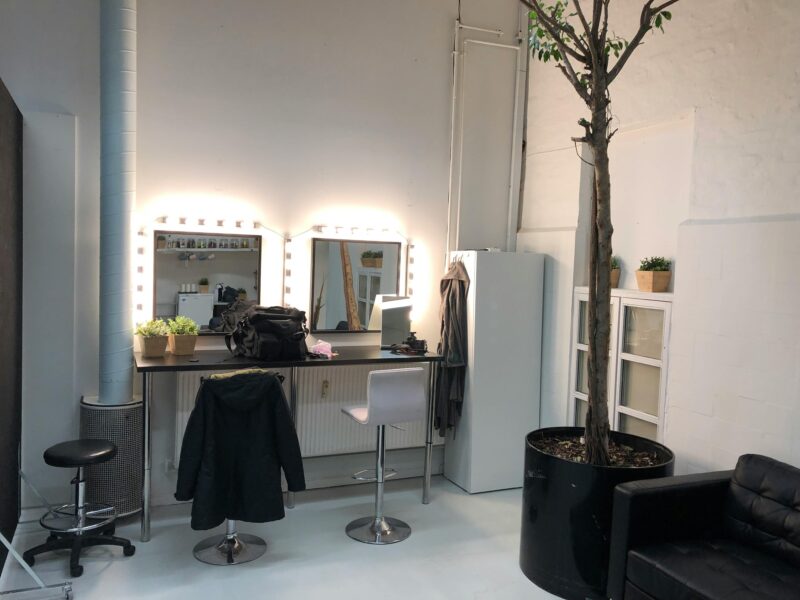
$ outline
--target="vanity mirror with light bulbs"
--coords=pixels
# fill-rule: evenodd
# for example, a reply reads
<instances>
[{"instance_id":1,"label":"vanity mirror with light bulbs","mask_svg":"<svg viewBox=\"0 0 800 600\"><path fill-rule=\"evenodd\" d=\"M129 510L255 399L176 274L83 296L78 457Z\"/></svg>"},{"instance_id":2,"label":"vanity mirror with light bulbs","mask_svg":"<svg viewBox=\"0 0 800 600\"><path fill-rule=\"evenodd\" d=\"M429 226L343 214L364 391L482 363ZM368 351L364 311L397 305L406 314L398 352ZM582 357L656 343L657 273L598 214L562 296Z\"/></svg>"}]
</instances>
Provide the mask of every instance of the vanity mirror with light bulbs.
<instances>
[{"instance_id":1,"label":"vanity mirror with light bulbs","mask_svg":"<svg viewBox=\"0 0 800 600\"><path fill-rule=\"evenodd\" d=\"M202 333L213 334L209 327L210 320L221 313L231 303L231 290L223 297L225 288L236 290L236 296L241 299L260 301L261 256L263 244L262 236L254 234L231 234L179 231L153 231L153 318L169 319L179 315L187 315L199 324Z\"/></svg>"},{"instance_id":2,"label":"vanity mirror with light bulbs","mask_svg":"<svg viewBox=\"0 0 800 600\"><path fill-rule=\"evenodd\" d=\"M404 246L399 242L314 238L312 242L311 295L308 314L311 332L359 333L380 331L379 327L370 327L374 308L380 295L401 295L401 259Z\"/></svg>"}]
</instances>

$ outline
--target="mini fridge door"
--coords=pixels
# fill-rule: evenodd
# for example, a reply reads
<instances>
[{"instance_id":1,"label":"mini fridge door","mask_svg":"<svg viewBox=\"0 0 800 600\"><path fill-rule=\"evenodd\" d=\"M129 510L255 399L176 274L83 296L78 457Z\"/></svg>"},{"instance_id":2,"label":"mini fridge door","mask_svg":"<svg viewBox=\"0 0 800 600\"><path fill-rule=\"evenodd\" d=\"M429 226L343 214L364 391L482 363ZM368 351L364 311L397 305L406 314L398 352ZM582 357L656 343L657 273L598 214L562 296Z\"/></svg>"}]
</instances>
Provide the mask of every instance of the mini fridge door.
<instances>
[{"instance_id":1,"label":"mini fridge door","mask_svg":"<svg viewBox=\"0 0 800 600\"><path fill-rule=\"evenodd\" d=\"M178 315L187 316L196 322L200 328L207 329L210 321L213 315L213 302L214 294L208 293L179 293L177 297L177 307L176 312Z\"/></svg>"}]
</instances>

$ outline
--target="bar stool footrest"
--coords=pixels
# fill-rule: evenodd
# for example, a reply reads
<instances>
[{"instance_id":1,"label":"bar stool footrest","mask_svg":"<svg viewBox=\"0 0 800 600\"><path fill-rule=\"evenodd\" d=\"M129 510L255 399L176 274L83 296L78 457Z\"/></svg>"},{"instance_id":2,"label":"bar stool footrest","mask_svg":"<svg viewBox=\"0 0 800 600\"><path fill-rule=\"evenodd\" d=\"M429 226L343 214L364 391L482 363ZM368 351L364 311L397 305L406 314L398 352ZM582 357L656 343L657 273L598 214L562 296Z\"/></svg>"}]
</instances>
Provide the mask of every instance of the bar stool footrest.
<instances>
[{"instance_id":1,"label":"bar stool footrest","mask_svg":"<svg viewBox=\"0 0 800 600\"><path fill-rule=\"evenodd\" d=\"M363 469L353 474L352 478L355 480L369 482L377 482L376 469ZM384 469L384 480L387 480L396 476L397 472L395 469L389 468Z\"/></svg>"},{"instance_id":2,"label":"bar stool footrest","mask_svg":"<svg viewBox=\"0 0 800 600\"><path fill-rule=\"evenodd\" d=\"M59 506L50 510L38 520L43 528L61 534L81 533L89 531L93 531L106 526L115 521L117 514L116 509L111 505L100 503L85 503L84 521L81 525L81 520L77 512L75 504L68 504Z\"/></svg>"}]
</instances>

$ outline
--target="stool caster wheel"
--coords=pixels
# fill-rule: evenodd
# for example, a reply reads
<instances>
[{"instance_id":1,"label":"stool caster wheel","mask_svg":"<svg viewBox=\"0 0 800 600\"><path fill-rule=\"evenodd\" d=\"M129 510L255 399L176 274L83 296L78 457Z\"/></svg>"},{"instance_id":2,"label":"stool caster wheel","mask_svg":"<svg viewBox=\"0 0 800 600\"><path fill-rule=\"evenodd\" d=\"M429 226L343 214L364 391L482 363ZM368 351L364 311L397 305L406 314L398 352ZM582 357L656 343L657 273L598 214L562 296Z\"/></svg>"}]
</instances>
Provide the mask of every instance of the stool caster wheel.
<instances>
[{"instance_id":1,"label":"stool caster wheel","mask_svg":"<svg viewBox=\"0 0 800 600\"><path fill-rule=\"evenodd\" d=\"M74 578L80 577L83 573L83 566L79 565L70 568L70 573L71 577L76 577Z\"/></svg>"},{"instance_id":2,"label":"stool caster wheel","mask_svg":"<svg viewBox=\"0 0 800 600\"><path fill-rule=\"evenodd\" d=\"M132 545L127 546L123 547L123 552L124 556L133 556L135 553L136 548Z\"/></svg>"}]
</instances>

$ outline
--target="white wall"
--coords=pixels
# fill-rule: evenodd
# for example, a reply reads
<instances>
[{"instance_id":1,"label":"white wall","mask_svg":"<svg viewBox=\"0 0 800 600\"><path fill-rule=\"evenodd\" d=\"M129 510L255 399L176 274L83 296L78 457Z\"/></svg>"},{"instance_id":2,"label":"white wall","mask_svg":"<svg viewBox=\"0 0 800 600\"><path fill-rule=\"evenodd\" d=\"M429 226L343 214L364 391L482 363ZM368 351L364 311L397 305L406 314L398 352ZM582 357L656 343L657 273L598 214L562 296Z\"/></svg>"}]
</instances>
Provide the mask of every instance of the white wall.
<instances>
[{"instance_id":1,"label":"white wall","mask_svg":"<svg viewBox=\"0 0 800 600\"><path fill-rule=\"evenodd\" d=\"M34 281L65 282L47 298L58 315L72 315L72 324L46 318L29 320L29 306L25 308L23 340L46 340L53 335L59 339L57 352L39 351L27 361L23 355L23 378L29 381L38 373L58 373L58 377L23 391L23 467L53 502L69 494L69 475L43 464L40 452L50 444L77 436L78 404L81 394L97 392L98 301L99 137L99 13L97 0L77 0L72 2L11 0L0 3L0 75L20 108L29 134L40 119L34 113L69 116L73 123L73 165L65 167L61 177L53 168L53 155L46 148L56 137L51 129L40 142L25 149L24 228L35 227L36 239L44 240L52 255L37 254L38 259L24 264L23 283L25 292ZM73 204L59 208L63 218L46 217L31 223L31 208L58 201ZM31 493L23 486L23 505L31 504ZM63 331L68 331L67 339L60 339ZM49 195L57 189L59 196ZM23 143L32 142L29 135Z\"/></svg>"},{"instance_id":2,"label":"white wall","mask_svg":"<svg viewBox=\"0 0 800 600\"><path fill-rule=\"evenodd\" d=\"M665 34L649 35L612 87L612 110L622 131L612 142L612 189L615 223L614 247L631 271L642 254L674 254L676 262L666 441L677 453L679 471L731 467L738 453L759 450L799 464L797 418L800 396L795 392L798 372L797 319L791 294L800 283L790 250L798 236L798 184L800 71L786 68L800 52L796 34L800 19L793 1L709 0L676 4ZM528 121L528 156L523 237L555 224L576 228L579 200L577 159L566 139L580 132L574 122L586 113L574 92L552 65L532 64ZM543 393L544 415L566 415L567 377L560 378L569 360L569 336L561 327L546 343L544 355L554 353L555 394ZM549 280L585 279L584 271L569 262L570 245L561 243L550 264ZM612 27L627 38L636 27L638 2L612 5ZM563 283L546 290L556 322L563 323L571 309L571 294ZM544 234L535 234L529 249L549 249ZM741 270L729 269L734 257L742 262ZM628 275L622 284L633 285Z\"/></svg>"},{"instance_id":3,"label":"white wall","mask_svg":"<svg viewBox=\"0 0 800 600\"><path fill-rule=\"evenodd\" d=\"M413 240L415 260L416 331L435 345L438 278L444 259L448 194L453 25L458 11L458 0L341 0L334 9L320 0L276 0L272 2L192 0L139 0L137 224L151 227L158 216L206 216L211 213L256 220L278 232L296 234L315 224L370 226L398 231ZM61 398L23 398L24 407L36 401L55 410L54 429L23 439L23 451L30 465L39 461L41 447L76 436L78 398L97 394L99 141L99 0L7 0L0 4L0 74L25 116L34 110L76 116L74 222L43 221L41 234L54 239L73 238L75 250L72 270L75 294L63 309L74 313L73 380L64 382ZM502 43L513 43L519 26L517 0L461 0L461 14L466 24L503 29ZM168 418L156 409L155 449L170 447ZM50 267L42 260L30 268L46 275ZM49 357L43 356L36 367L47 370ZM47 332L26 330L24 335L40 337ZM32 160L26 166L34 171L42 166Z\"/></svg>"}]
</instances>

